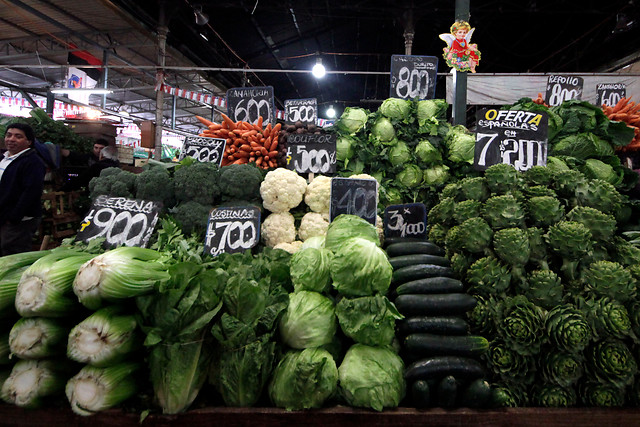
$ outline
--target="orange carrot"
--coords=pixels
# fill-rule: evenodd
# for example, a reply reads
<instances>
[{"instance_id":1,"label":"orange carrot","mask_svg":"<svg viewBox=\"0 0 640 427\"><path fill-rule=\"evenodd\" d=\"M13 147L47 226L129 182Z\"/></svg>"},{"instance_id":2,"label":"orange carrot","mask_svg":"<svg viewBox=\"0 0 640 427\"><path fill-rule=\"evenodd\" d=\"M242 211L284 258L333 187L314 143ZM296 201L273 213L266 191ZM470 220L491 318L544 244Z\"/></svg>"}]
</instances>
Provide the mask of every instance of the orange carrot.
<instances>
[{"instance_id":1,"label":"orange carrot","mask_svg":"<svg viewBox=\"0 0 640 427\"><path fill-rule=\"evenodd\" d=\"M263 145L268 151L271 151L271 140L272 140L271 136L270 136L266 138Z\"/></svg>"},{"instance_id":2,"label":"orange carrot","mask_svg":"<svg viewBox=\"0 0 640 427\"><path fill-rule=\"evenodd\" d=\"M244 151L240 150L235 154L236 158L249 158L250 156L249 152Z\"/></svg>"},{"instance_id":3,"label":"orange carrot","mask_svg":"<svg viewBox=\"0 0 640 427\"><path fill-rule=\"evenodd\" d=\"M257 134L257 130L253 129L254 130L249 130L241 134L243 135L240 135L244 138L248 138L249 137Z\"/></svg>"},{"instance_id":4,"label":"orange carrot","mask_svg":"<svg viewBox=\"0 0 640 427\"><path fill-rule=\"evenodd\" d=\"M221 117L223 118L224 123L226 123L228 128L229 129L231 130L236 129L236 125L228 116L223 113L221 113Z\"/></svg>"},{"instance_id":5,"label":"orange carrot","mask_svg":"<svg viewBox=\"0 0 640 427\"><path fill-rule=\"evenodd\" d=\"M270 158L275 158L277 156L278 152L276 151L271 151L267 153Z\"/></svg>"},{"instance_id":6,"label":"orange carrot","mask_svg":"<svg viewBox=\"0 0 640 427\"><path fill-rule=\"evenodd\" d=\"M246 158L241 158L236 160L231 164L244 164L248 163L248 159Z\"/></svg>"},{"instance_id":7,"label":"orange carrot","mask_svg":"<svg viewBox=\"0 0 640 427\"><path fill-rule=\"evenodd\" d=\"M223 125L214 123L210 125L207 127L211 130L218 130L222 129L222 126Z\"/></svg>"},{"instance_id":8,"label":"orange carrot","mask_svg":"<svg viewBox=\"0 0 640 427\"><path fill-rule=\"evenodd\" d=\"M281 128L281 123L277 123L273 128L272 131L272 135L274 134L278 134Z\"/></svg>"},{"instance_id":9,"label":"orange carrot","mask_svg":"<svg viewBox=\"0 0 640 427\"><path fill-rule=\"evenodd\" d=\"M257 130L262 131L263 121L263 117L261 116L260 115L256 124Z\"/></svg>"},{"instance_id":10,"label":"orange carrot","mask_svg":"<svg viewBox=\"0 0 640 427\"><path fill-rule=\"evenodd\" d=\"M269 149L271 151L273 151L277 149L278 141L276 138L272 143Z\"/></svg>"},{"instance_id":11,"label":"orange carrot","mask_svg":"<svg viewBox=\"0 0 640 427\"><path fill-rule=\"evenodd\" d=\"M198 115L195 115L196 119L200 121L200 122L206 126L211 126L209 125L215 124L213 122L205 118Z\"/></svg>"},{"instance_id":12,"label":"orange carrot","mask_svg":"<svg viewBox=\"0 0 640 427\"><path fill-rule=\"evenodd\" d=\"M256 165L260 166L262 164L263 160L263 158L261 157L255 160Z\"/></svg>"},{"instance_id":13,"label":"orange carrot","mask_svg":"<svg viewBox=\"0 0 640 427\"><path fill-rule=\"evenodd\" d=\"M268 155L268 152L266 148L265 147L261 147L260 150L261 154L264 156Z\"/></svg>"},{"instance_id":14,"label":"orange carrot","mask_svg":"<svg viewBox=\"0 0 640 427\"><path fill-rule=\"evenodd\" d=\"M263 136L266 138L269 137L270 133L272 129L271 123L269 123L266 127L263 132Z\"/></svg>"},{"instance_id":15,"label":"orange carrot","mask_svg":"<svg viewBox=\"0 0 640 427\"><path fill-rule=\"evenodd\" d=\"M251 149L250 145L244 144L240 146L239 150L242 151L248 152L248 153L252 151L252 147Z\"/></svg>"},{"instance_id":16,"label":"orange carrot","mask_svg":"<svg viewBox=\"0 0 640 427\"><path fill-rule=\"evenodd\" d=\"M268 162L268 166L272 168L275 168L276 166L275 161L273 160L269 160Z\"/></svg>"}]
</instances>

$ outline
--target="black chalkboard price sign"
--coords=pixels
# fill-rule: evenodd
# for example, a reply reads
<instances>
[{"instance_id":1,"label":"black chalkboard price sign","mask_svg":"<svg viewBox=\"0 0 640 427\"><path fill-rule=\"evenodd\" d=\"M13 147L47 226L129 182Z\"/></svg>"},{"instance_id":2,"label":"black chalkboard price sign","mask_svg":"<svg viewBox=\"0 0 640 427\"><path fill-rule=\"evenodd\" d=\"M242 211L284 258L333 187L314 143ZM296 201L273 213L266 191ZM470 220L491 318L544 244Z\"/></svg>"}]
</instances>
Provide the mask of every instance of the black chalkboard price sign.
<instances>
[{"instance_id":1,"label":"black chalkboard price sign","mask_svg":"<svg viewBox=\"0 0 640 427\"><path fill-rule=\"evenodd\" d=\"M220 165L222 161L224 152L226 145L226 140L221 138L193 137L187 137L180 152L179 160L182 160L186 157L191 157L200 162L208 162Z\"/></svg>"},{"instance_id":2,"label":"black chalkboard price sign","mask_svg":"<svg viewBox=\"0 0 640 427\"><path fill-rule=\"evenodd\" d=\"M626 85L623 83L599 83L596 87L596 105L599 106L603 105L610 106L615 106L622 98L626 97Z\"/></svg>"},{"instance_id":3,"label":"black chalkboard price sign","mask_svg":"<svg viewBox=\"0 0 640 427\"><path fill-rule=\"evenodd\" d=\"M548 117L545 112L534 112L510 110L484 109L477 112L476 118L477 122L477 127L474 162L475 169L484 170L490 166L499 163L505 163L513 165L518 171L523 171L537 165L545 166L547 159L547 143Z\"/></svg>"},{"instance_id":4,"label":"black chalkboard price sign","mask_svg":"<svg viewBox=\"0 0 640 427\"><path fill-rule=\"evenodd\" d=\"M318 111L316 98L308 98L306 99L295 99L285 100L285 124L294 124L297 122L301 122L304 124L317 124L317 115Z\"/></svg>"},{"instance_id":5,"label":"black chalkboard price sign","mask_svg":"<svg viewBox=\"0 0 640 427\"><path fill-rule=\"evenodd\" d=\"M584 81L583 77L575 76L549 75L547 82L545 97L545 102L550 106L557 106L566 101L574 99L580 100L582 97Z\"/></svg>"},{"instance_id":6,"label":"black chalkboard price sign","mask_svg":"<svg viewBox=\"0 0 640 427\"><path fill-rule=\"evenodd\" d=\"M413 204L394 205L388 206L385 210L383 220L385 237L399 237L403 238L408 237L426 239L427 235L426 225L427 215L425 204L419 203L411 203Z\"/></svg>"},{"instance_id":7,"label":"black chalkboard price sign","mask_svg":"<svg viewBox=\"0 0 640 427\"><path fill-rule=\"evenodd\" d=\"M89 212L82 222L76 238L81 241L87 242L96 238L105 237L105 246L112 247L123 245L130 246L146 247L158 219L163 203L120 197L112 197L101 195L93 201Z\"/></svg>"},{"instance_id":8,"label":"black chalkboard price sign","mask_svg":"<svg viewBox=\"0 0 640 427\"><path fill-rule=\"evenodd\" d=\"M255 124L258 122L259 117L263 117L263 124L266 125L270 123L275 125L275 116L274 91L272 86L267 86L263 87L255 87L233 88L227 90L226 95L226 100L228 115L233 121L243 121Z\"/></svg>"},{"instance_id":9,"label":"black chalkboard price sign","mask_svg":"<svg viewBox=\"0 0 640 427\"><path fill-rule=\"evenodd\" d=\"M304 133L302 134L290 134L287 138L287 168L295 171L299 173L310 173L333 174L336 170L336 142L337 138L335 134L314 134Z\"/></svg>"},{"instance_id":10,"label":"black chalkboard price sign","mask_svg":"<svg viewBox=\"0 0 640 427\"><path fill-rule=\"evenodd\" d=\"M331 181L330 208L330 219L331 221L341 214L347 214L359 216L376 226L376 217L378 201L378 182L374 179L358 179L334 177Z\"/></svg>"},{"instance_id":11,"label":"black chalkboard price sign","mask_svg":"<svg viewBox=\"0 0 640 427\"><path fill-rule=\"evenodd\" d=\"M215 256L225 253L230 253L241 252L252 248L259 242L260 222L260 211L258 207L252 206L246 206L244 207L219 207L212 210L209 216L207 230L205 238L205 252Z\"/></svg>"},{"instance_id":12,"label":"black chalkboard price sign","mask_svg":"<svg viewBox=\"0 0 640 427\"><path fill-rule=\"evenodd\" d=\"M426 100L434 98L437 75L438 58L433 56L397 55L392 55L391 62L390 89L390 97L393 98Z\"/></svg>"}]
</instances>

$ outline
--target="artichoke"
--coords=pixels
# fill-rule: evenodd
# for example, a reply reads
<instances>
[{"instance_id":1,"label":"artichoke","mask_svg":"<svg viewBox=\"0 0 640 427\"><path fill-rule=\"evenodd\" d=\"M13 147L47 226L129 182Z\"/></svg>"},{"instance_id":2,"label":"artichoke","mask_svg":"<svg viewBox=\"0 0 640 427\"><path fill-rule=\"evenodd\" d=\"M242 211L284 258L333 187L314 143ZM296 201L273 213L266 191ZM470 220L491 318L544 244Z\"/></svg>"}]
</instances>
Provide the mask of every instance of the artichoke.
<instances>
[{"instance_id":1,"label":"artichoke","mask_svg":"<svg viewBox=\"0 0 640 427\"><path fill-rule=\"evenodd\" d=\"M640 248L633 245L623 239L619 237L615 237L613 241L613 246L615 250L613 256L613 260L619 263L625 267L637 266L640 265Z\"/></svg>"},{"instance_id":2,"label":"artichoke","mask_svg":"<svg viewBox=\"0 0 640 427\"><path fill-rule=\"evenodd\" d=\"M549 187L552 182L553 175L551 170L545 166L534 166L529 169L525 171L523 175L526 183L530 186L542 186Z\"/></svg>"},{"instance_id":3,"label":"artichoke","mask_svg":"<svg viewBox=\"0 0 640 427\"><path fill-rule=\"evenodd\" d=\"M443 225L435 223L430 226L427 239L440 246L444 246L448 229Z\"/></svg>"},{"instance_id":4,"label":"artichoke","mask_svg":"<svg viewBox=\"0 0 640 427\"><path fill-rule=\"evenodd\" d=\"M551 250L562 257L562 265L561 270L567 280L573 280L577 278L577 270L580 258L584 256L591 248L591 232L583 224L570 221L562 221L550 226L547 234L547 242Z\"/></svg>"},{"instance_id":5,"label":"artichoke","mask_svg":"<svg viewBox=\"0 0 640 427\"><path fill-rule=\"evenodd\" d=\"M577 187L586 182L587 180L582 173L576 170L562 170L556 172L553 174L552 187L559 196L566 199L574 199Z\"/></svg>"},{"instance_id":6,"label":"artichoke","mask_svg":"<svg viewBox=\"0 0 640 427\"><path fill-rule=\"evenodd\" d=\"M510 269L493 256L487 256L476 261L467 269L466 276L467 282L471 285L470 292L476 294L486 297L493 295L501 295L508 289L511 279Z\"/></svg>"},{"instance_id":7,"label":"artichoke","mask_svg":"<svg viewBox=\"0 0 640 427\"><path fill-rule=\"evenodd\" d=\"M528 405L528 397L524 385L513 382L509 382L507 383L500 383L492 384L492 389L491 406L499 408L502 407L520 407Z\"/></svg>"},{"instance_id":8,"label":"artichoke","mask_svg":"<svg viewBox=\"0 0 640 427\"><path fill-rule=\"evenodd\" d=\"M491 342L488 350L483 356L486 361L488 367L495 376L503 381L515 381L522 384L530 384L534 381L535 363L534 357L530 355L523 355L515 351L508 345L500 339L496 339Z\"/></svg>"},{"instance_id":9,"label":"artichoke","mask_svg":"<svg viewBox=\"0 0 640 427\"><path fill-rule=\"evenodd\" d=\"M537 227L529 227L527 231L529 239L530 254L529 261L537 264L541 269L548 270L549 268L547 258L547 246L546 244L543 230Z\"/></svg>"},{"instance_id":10,"label":"artichoke","mask_svg":"<svg viewBox=\"0 0 640 427\"><path fill-rule=\"evenodd\" d=\"M593 333L595 339L603 339L610 337L621 339L631 338L637 340L636 335L633 330L632 323L627 310L624 305L607 297L586 301L583 308L586 314L586 318L591 326Z\"/></svg>"},{"instance_id":11,"label":"artichoke","mask_svg":"<svg viewBox=\"0 0 640 427\"><path fill-rule=\"evenodd\" d=\"M612 237L616 230L616 219L611 215L606 214L596 209L585 206L575 206L567 215L567 220L581 223L587 227L590 231L594 240L602 241L606 241Z\"/></svg>"},{"instance_id":12,"label":"artichoke","mask_svg":"<svg viewBox=\"0 0 640 427\"><path fill-rule=\"evenodd\" d=\"M583 279L586 292L598 297L606 296L623 303L636 297L636 284L630 272L618 263L610 261L598 261L590 264L583 272Z\"/></svg>"},{"instance_id":13,"label":"artichoke","mask_svg":"<svg viewBox=\"0 0 640 427\"><path fill-rule=\"evenodd\" d=\"M524 212L521 205L513 195L499 195L487 199L484 206L484 217L494 230L505 228L518 227L524 226Z\"/></svg>"},{"instance_id":14,"label":"artichoke","mask_svg":"<svg viewBox=\"0 0 640 427\"><path fill-rule=\"evenodd\" d=\"M533 401L535 405L543 407L567 407L574 406L577 402L577 396L575 391L573 388L560 386L555 384L544 384L534 388L533 395Z\"/></svg>"},{"instance_id":15,"label":"artichoke","mask_svg":"<svg viewBox=\"0 0 640 427\"><path fill-rule=\"evenodd\" d=\"M440 199L440 202L431 208L428 213L428 222L430 225L439 224L445 226L452 225L453 221L453 215L455 203L454 198L447 198Z\"/></svg>"},{"instance_id":16,"label":"artichoke","mask_svg":"<svg viewBox=\"0 0 640 427\"><path fill-rule=\"evenodd\" d=\"M581 311L572 304L564 304L556 307L549 312L545 323L545 327L549 341L553 345L560 350L572 353L580 352L586 348L590 341L592 336L591 328L587 320Z\"/></svg>"},{"instance_id":17,"label":"artichoke","mask_svg":"<svg viewBox=\"0 0 640 427\"><path fill-rule=\"evenodd\" d=\"M495 231L493 242L493 249L497 256L511 267L512 279L518 283L524 281L524 265L528 262L530 253L529 242L529 238L526 230L519 228L507 228Z\"/></svg>"},{"instance_id":18,"label":"artichoke","mask_svg":"<svg viewBox=\"0 0 640 427\"><path fill-rule=\"evenodd\" d=\"M547 227L556 223L562 219L564 215L564 209L560 202L557 198L550 196L539 196L535 197L531 197L527 203L527 208L529 224L538 227Z\"/></svg>"},{"instance_id":19,"label":"artichoke","mask_svg":"<svg viewBox=\"0 0 640 427\"><path fill-rule=\"evenodd\" d=\"M457 182L452 182L445 185L445 186L440 193L439 197L441 201L446 198L450 198L455 201L461 200L461 195L459 183Z\"/></svg>"},{"instance_id":20,"label":"artichoke","mask_svg":"<svg viewBox=\"0 0 640 427\"><path fill-rule=\"evenodd\" d=\"M462 179L458 182L459 188L460 193L463 200L476 200L481 202L486 200L490 194L486 184L485 178L481 177L467 177Z\"/></svg>"},{"instance_id":21,"label":"artichoke","mask_svg":"<svg viewBox=\"0 0 640 427\"><path fill-rule=\"evenodd\" d=\"M479 217L467 219L461 224L450 229L445 240L445 244L448 251L450 243L454 249L462 249L472 253L481 253L486 251L490 245L493 237L493 232L485 220Z\"/></svg>"},{"instance_id":22,"label":"artichoke","mask_svg":"<svg viewBox=\"0 0 640 427\"><path fill-rule=\"evenodd\" d=\"M539 363L541 376L544 381L566 387L574 385L582 377L584 370L584 359L582 354L558 351L554 347L543 351Z\"/></svg>"},{"instance_id":23,"label":"artichoke","mask_svg":"<svg viewBox=\"0 0 640 427\"><path fill-rule=\"evenodd\" d=\"M480 217L481 213L482 205L480 201L474 200L467 200L456 203L454 208L453 217L456 223L459 224L463 222L468 219L476 217Z\"/></svg>"},{"instance_id":24,"label":"artichoke","mask_svg":"<svg viewBox=\"0 0 640 427\"><path fill-rule=\"evenodd\" d=\"M530 355L539 353L542 344L544 339L544 314L542 309L529 301L525 296L520 295L513 297L504 299L497 310L497 317L496 322L498 335L515 351L523 355Z\"/></svg>"},{"instance_id":25,"label":"artichoke","mask_svg":"<svg viewBox=\"0 0 640 427\"><path fill-rule=\"evenodd\" d=\"M477 295L475 295L477 302L474 308L466 313L469 323L471 332L491 339L496 333L496 321L497 311L496 313L497 302L491 297L487 299Z\"/></svg>"},{"instance_id":26,"label":"artichoke","mask_svg":"<svg viewBox=\"0 0 640 427\"><path fill-rule=\"evenodd\" d=\"M586 350L587 368L591 376L603 383L609 383L617 387L622 388L632 383L637 370L637 364L630 350L624 342L612 338L596 342Z\"/></svg>"},{"instance_id":27,"label":"artichoke","mask_svg":"<svg viewBox=\"0 0 640 427\"><path fill-rule=\"evenodd\" d=\"M472 255L459 252L450 256L451 269L457 276L461 278L466 276L467 269L476 261L476 258Z\"/></svg>"},{"instance_id":28,"label":"artichoke","mask_svg":"<svg viewBox=\"0 0 640 427\"><path fill-rule=\"evenodd\" d=\"M585 406L596 407L619 407L624 405L625 395L624 388L617 387L611 384L602 383L595 381L586 381L580 389L580 394L582 402Z\"/></svg>"},{"instance_id":29,"label":"artichoke","mask_svg":"<svg viewBox=\"0 0 640 427\"><path fill-rule=\"evenodd\" d=\"M525 192L528 198L546 196L556 198L558 197L554 190L546 186L538 185L525 188Z\"/></svg>"},{"instance_id":30,"label":"artichoke","mask_svg":"<svg viewBox=\"0 0 640 427\"><path fill-rule=\"evenodd\" d=\"M564 288L558 275L550 270L535 270L528 275L527 279L520 288L520 293L524 295L532 302L540 307L549 310L562 303L564 292Z\"/></svg>"},{"instance_id":31,"label":"artichoke","mask_svg":"<svg viewBox=\"0 0 640 427\"><path fill-rule=\"evenodd\" d=\"M622 206L622 198L620 194L613 185L603 180L597 179L592 179L578 185L575 191L576 198L579 205L591 207L608 214L613 214Z\"/></svg>"},{"instance_id":32,"label":"artichoke","mask_svg":"<svg viewBox=\"0 0 640 427\"><path fill-rule=\"evenodd\" d=\"M521 179L518 173L514 167L508 164L500 163L491 166L485 170L485 176L486 183L491 193L498 194L503 194L508 191L519 187Z\"/></svg>"}]
</instances>

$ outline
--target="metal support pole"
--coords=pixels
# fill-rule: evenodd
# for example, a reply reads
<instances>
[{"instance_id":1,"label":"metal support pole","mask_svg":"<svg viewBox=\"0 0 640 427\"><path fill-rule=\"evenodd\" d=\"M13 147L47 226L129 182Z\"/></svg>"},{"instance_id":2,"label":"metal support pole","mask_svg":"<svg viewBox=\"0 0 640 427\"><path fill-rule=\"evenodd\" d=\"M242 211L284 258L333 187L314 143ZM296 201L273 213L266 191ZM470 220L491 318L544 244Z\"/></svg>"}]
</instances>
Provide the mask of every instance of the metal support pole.
<instances>
[{"instance_id":1,"label":"metal support pole","mask_svg":"<svg viewBox=\"0 0 640 427\"><path fill-rule=\"evenodd\" d=\"M158 29L158 67L156 75L156 84L158 87L156 91L155 137L154 159L160 161L162 153L162 136L164 92L160 86L163 79L163 69L165 64L166 48L166 42L168 31L168 27L164 23L164 4L160 3L160 25Z\"/></svg>"},{"instance_id":2,"label":"metal support pole","mask_svg":"<svg viewBox=\"0 0 640 427\"><path fill-rule=\"evenodd\" d=\"M53 117L54 108L55 100L55 94L54 94L49 90L48 89L46 96L46 113L51 117Z\"/></svg>"},{"instance_id":3,"label":"metal support pole","mask_svg":"<svg viewBox=\"0 0 640 427\"><path fill-rule=\"evenodd\" d=\"M466 125L467 84L467 72L459 72L454 69L453 71L454 89L453 112L453 124L457 125L459 124ZM469 10L470 0L455 0L455 21L460 20L469 21Z\"/></svg>"},{"instance_id":4,"label":"metal support pole","mask_svg":"<svg viewBox=\"0 0 640 427\"><path fill-rule=\"evenodd\" d=\"M171 123L171 129L175 129L176 121L176 115L177 99L176 95L173 95L172 98L172 104Z\"/></svg>"},{"instance_id":5,"label":"metal support pole","mask_svg":"<svg viewBox=\"0 0 640 427\"><path fill-rule=\"evenodd\" d=\"M109 51L105 49L103 52L103 59L102 61L104 65L103 72L103 87L104 89L108 89L108 77L109 79L108 69ZM101 108L105 108L107 101L107 93L103 94L101 104Z\"/></svg>"}]
</instances>

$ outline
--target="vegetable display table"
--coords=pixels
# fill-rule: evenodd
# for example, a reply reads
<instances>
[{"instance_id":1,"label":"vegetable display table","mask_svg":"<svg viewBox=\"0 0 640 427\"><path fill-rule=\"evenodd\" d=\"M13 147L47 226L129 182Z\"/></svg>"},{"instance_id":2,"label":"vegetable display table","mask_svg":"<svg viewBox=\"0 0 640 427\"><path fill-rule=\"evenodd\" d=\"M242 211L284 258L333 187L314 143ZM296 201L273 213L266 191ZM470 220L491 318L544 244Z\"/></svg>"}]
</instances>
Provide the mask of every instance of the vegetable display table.
<instances>
[{"instance_id":1,"label":"vegetable display table","mask_svg":"<svg viewBox=\"0 0 640 427\"><path fill-rule=\"evenodd\" d=\"M194 427L220 425L227 427L234 426L259 426L264 427L288 425L324 426L365 426L369 427L398 425L407 426L462 426L466 425L483 426L556 426L579 425L607 426L616 424L622 426L640 425L640 410L636 408L610 409L582 408L560 409L536 408L513 408L482 411L466 409L445 410L441 409L418 410L407 408L401 408L379 412L355 409L346 407L335 407L318 410L289 412L274 408L231 408L221 407L192 410L179 415L167 416L151 414L141 424L138 414L125 412L118 410L109 410L86 418L73 414L69 408L52 409L26 410L8 405L0 405L0 418L2 426L44 426L51 427L89 426L93 427L104 426L130 427L185 426Z\"/></svg>"}]
</instances>

